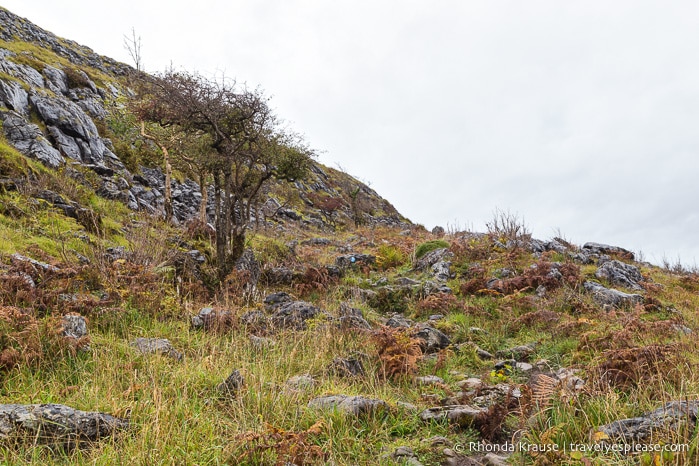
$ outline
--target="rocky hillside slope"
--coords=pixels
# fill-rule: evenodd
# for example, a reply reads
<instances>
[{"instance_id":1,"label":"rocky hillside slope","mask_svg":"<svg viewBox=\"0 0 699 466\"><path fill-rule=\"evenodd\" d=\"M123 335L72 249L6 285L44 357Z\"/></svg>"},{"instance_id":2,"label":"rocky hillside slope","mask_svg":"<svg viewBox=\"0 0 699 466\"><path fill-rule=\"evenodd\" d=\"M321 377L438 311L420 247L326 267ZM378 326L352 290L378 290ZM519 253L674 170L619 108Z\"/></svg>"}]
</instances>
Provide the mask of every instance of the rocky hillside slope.
<instances>
[{"instance_id":1,"label":"rocky hillside slope","mask_svg":"<svg viewBox=\"0 0 699 466\"><path fill-rule=\"evenodd\" d=\"M44 31L0 9L0 116L5 139L0 138L0 464L25 464L460 465L699 465L699 338L699 275L681 269L667 270L640 261L622 247L593 243L577 246L561 238L535 240L517 219L504 215L491 221L488 232L427 231L406 221L370 189L344 174L316 164L307 180L294 185L274 185L259 208L256 228L248 235L246 252L230 275L221 280L210 263L214 253L210 228L187 220L197 212L199 186L181 176L173 184L177 222L165 222L161 216L164 179L154 152L120 112L127 96L129 68ZM363 203L352 205L350 193L361 193Z\"/></svg>"},{"instance_id":2,"label":"rocky hillside slope","mask_svg":"<svg viewBox=\"0 0 699 466\"><path fill-rule=\"evenodd\" d=\"M0 118L7 141L25 155L55 169L65 168L70 175L78 168L86 168L94 174L92 187L102 196L123 201L130 209L157 213L163 210L164 177L156 157L139 157L138 151L152 154L155 149L139 139L135 128L124 128L124 122L119 119L123 101L131 95L126 78L135 71L128 66L94 53L88 48L60 38L0 8ZM267 204L261 203L257 217L266 220L273 218L280 222L291 220L322 227L323 222L346 223L358 216L359 223L408 224L394 207L366 185L341 172L315 163L308 178L289 189L278 185L270 190ZM173 180L174 213L177 220L184 222L197 214L201 200L199 186L192 179ZM341 205L330 212L321 205L328 198L337 198ZM354 193L354 205L362 212L352 211ZM142 166L138 162L150 162L149 166Z\"/></svg>"}]
</instances>

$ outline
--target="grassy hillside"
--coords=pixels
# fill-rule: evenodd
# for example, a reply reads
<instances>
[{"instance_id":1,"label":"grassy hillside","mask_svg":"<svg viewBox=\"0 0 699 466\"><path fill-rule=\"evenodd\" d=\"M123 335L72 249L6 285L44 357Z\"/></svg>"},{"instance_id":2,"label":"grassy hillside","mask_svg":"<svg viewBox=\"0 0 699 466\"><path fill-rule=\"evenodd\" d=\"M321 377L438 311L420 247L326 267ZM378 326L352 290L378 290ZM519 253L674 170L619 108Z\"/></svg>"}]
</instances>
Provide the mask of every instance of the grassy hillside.
<instances>
[{"instance_id":1,"label":"grassy hillside","mask_svg":"<svg viewBox=\"0 0 699 466\"><path fill-rule=\"evenodd\" d=\"M697 347L699 275L637 262L629 251L607 245L574 245L561 238L533 240L516 218L497 213L486 232L431 232L409 222L374 191L343 172L314 164L307 179L271 186L247 240L247 259L222 281L216 274L211 228L189 219L199 207L190 202L199 188L176 165L174 191L180 191L178 224L163 222L158 151L143 141L122 105L128 94L127 67L52 35L0 8L0 65L3 135L0 139L0 464L197 464L476 465L481 464L570 465L699 465L695 427L699 413L699 383ZM7 413L18 405L57 404L88 412L106 413L128 422L128 427L96 438L75 438L54 425ZM172 346L152 355L138 349L138 338L167 339ZM67 325L86 318L88 334L74 336ZM68 108L78 123L53 117ZM681 409L655 411L671 402L685 402ZM631 453L620 447L643 446Z\"/></svg>"},{"instance_id":2,"label":"grassy hillside","mask_svg":"<svg viewBox=\"0 0 699 466\"><path fill-rule=\"evenodd\" d=\"M486 438L495 443L514 438L537 445L593 444L589 433L602 424L652 411L668 400L694 399L699 386L696 369L697 294L699 278L637 263L644 277L641 303L617 308L600 306L581 284L587 280L598 281L595 264L580 265L573 257L577 249L533 255L523 237L509 238L500 230L481 235L453 232L444 236L454 276L445 282L454 293L424 293L424 282L433 280L431 270L417 272L413 267L434 247L436 238L419 227L407 230L377 227L328 231L286 228L283 233L258 230L248 240L264 272L256 289L245 289L239 277L232 276L222 288L210 290L188 270L175 274L177 254L196 247L208 256L212 245L195 231L180 230L96 196L89 188L5 148L3 173L25 174L21 186L0 193L0 255L1 403L58 403L89 411L99 411L130 419L129 431L75 449L61 448L42 438L15 438L0 445L0 455L6 464L286 464L397 464L389 455L401 446L410 446L422 464L471 464L469 458L482 458L466 446ZM306 330L266 330L240 320L247 311L262 309L265 295L283 290L337 316L343 303L362 311L372 330L342 329L323 316L309 320ZM529 396L494 403L486 422L457 427L446 421L423 422L417 414L449 397L466 402L475 395L460 388L468 377L481 379L484 388L505 384ZM516 464L688 464L698 461L692 425L665 440L691 445L690 451L657 456L596 452L515 453ZM551 374L562 368L574 369L585 384L577 390L557 385L539 393L530 372L507 367L496 371L493 361L478 356L477 348L491 353L536 342L529 360L539 373ZM451 338L451 345L429 355L414 351L416 338L409 330L388 330L381 325L395 312L422 323L436 313L444 316L432 324ZM336 411L319 411L306 406L311 399L326 394L360 395L386 401L390 409L359 419ZM95 234L34 195L47 188L72 197L99 213L103 227ZM142 355L128 344L138 337L167 338L184 357L181 361L158 355ZM89 338L71 343L57 333L59 316L75 312L89 319ZM360 354L365 374L350 378L329 369L335 358ZM230 313L202 331L191 328L190 318L207 306ZM349 266L340 278L326 271L349 252L376 256L376 261ZM235 396L224 396L217 387L236 368L246 380ZM295 272L290 285L266 285L265 272L284 267ZM57 267L53 272L11 258L15 252ZM554 282L545 278L552 263L561 263L564 279ZM286 381L304 373L314 380L295 387ZM419 385L416 376L440 376L437 384ZM408 277L421 285L406 288L395 285ZM122 257L109 256L109 248L126 246ZM446 437L434 445L425 439ZM540 281L548 290L535 292Z\"/></svg>"}]
</instances>

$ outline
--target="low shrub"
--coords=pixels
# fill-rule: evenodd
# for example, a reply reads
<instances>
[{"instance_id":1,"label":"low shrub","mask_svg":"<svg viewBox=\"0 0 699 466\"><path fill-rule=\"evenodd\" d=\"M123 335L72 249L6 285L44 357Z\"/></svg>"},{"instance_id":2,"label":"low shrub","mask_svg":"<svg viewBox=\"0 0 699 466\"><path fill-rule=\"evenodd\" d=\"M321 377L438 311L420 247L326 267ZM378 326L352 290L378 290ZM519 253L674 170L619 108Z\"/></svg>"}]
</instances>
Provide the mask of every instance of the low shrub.
<instances>
[{"instance_id":1,"label":"low shrub","mask_svg":"<svg viewBox=\"0 0 699 466\"><path fill-rule=\"evenodd\" d=\"M443 240L431 240L426 242L422 243L416 247L415 254L415 258L418 259L422 257L428 253L437 249L447 248L451 245L447 241Z\"/></svg>"},{"instance_id":2,"label":"low shrub","mask_svg":"<svg viewBox=\"0 0 699 466\"><path fill-rule=\"evenodd\" d=\"M383 245L379 247L376 262L377 260L377 265L380 270L386 270L403 265L407 261L407 257L405 253L397 247L392 245Z\"/></svg>"}]
</instances>

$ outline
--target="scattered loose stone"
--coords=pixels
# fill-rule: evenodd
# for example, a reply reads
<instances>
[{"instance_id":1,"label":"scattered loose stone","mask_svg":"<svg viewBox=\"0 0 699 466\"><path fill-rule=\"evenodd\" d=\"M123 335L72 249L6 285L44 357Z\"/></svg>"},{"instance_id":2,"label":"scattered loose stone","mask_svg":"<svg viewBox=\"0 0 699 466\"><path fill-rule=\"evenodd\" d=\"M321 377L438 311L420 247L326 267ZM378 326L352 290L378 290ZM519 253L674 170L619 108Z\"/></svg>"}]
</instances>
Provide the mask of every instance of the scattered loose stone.
<instances>
[{"instance_id":1,"label":"scattered loose stone","mask_svg":"<svg viewBox=\"0 0 699 466\"><path fill-rule=\"evenodd\" d=\"M191 328L196 329L211 330L219 328L226 325L226 322L233 318L230 312L223 310L217 311L210 307L206 307L201 309L197 315L191 318Z\"/></svg>"},{"instance_id":2,"label":"scattered loose stone","mask_svg":"<svg viewBox=\"0 0 699 466\"><path fill-rule=\"evenodd\" d=\"M422 285L422 295L425 297L435 294L439 293L452 294L452 289L442 283L429 280L426 280Z\"/></svg>"},{"instance_id":3,"label":"scattered loose stone","mask_svg":"<svg viewBox=\"0 0 699 466\"><path fill-rule=\"evenodd\" d=\"M307 327L306 321L320 315L321 313L320 309L304 301L296 301L294 302L288 302L280 305L270 319L272 326L277 329L305 330Z\"/></svg>"},{"instance_id":4,"label":"scattered loose stone","mask_svg":"<svg viewBox=\"0 0 699 466\"><path fill-rule=\"evenodd\" d=\"M450 270L451 262L447 261L439 261L430 267L431 272L435 280L440 283L445 283L452 277Z\"/></svg>"},{"instance_id":5,"label":"scattered loose stone","mask_svg":"<svg viewBox=\"0 0 699 466\"><path fill-rule=\"evenodd\" d=\"M427 253L417 261L414 268L418 271L428 270L435 264L442 261L447 261L448 259L453 257L453 253L452 253L446 248L440 248L435 250L434 250Z\"/></svg>"},{"instance_id":6,"label":"scattered loose stone","mask_svg":"<svg viewBox=\"0 0 699 466\"><path fill-rule=\"evenodd\" d=\"M337 410L346 414L359 417L362 416L376 414L389 409L388 405L385 401L378 399L373 399L360 396L334 395L330 395L312 399L308 404L309 408L325 410Z\"/></svg>"},{"instance_id":7,"label":"scattered loose stone","mask_svg":"<svg viewBox=\"0 0 699 466\"><path fill-rule=\"evenodd\" d=\"M423 376L417 377L415 378L415 382L419 385L429 385L444 384L444 380L441 378L437 376L433 375L428 375L430 376Z\"/></svg>"},{"instance_id":8,"label":"scattered loose stone","mask_svg":"<svg viewBox=\"0 0 699 466\"><path fill-rule=\"evenodd\" d=\"M391 454L387 456L391 458L396 461L400 461L402 464L410 466L422 466L422 463L420 463L417 456L411 448L406 446L400 446Z\"/></svg>"},{"instance_id":9,"label":"scattered loose stone","mask_svg":"<svg viewBox=\"0 0 699 466\"><path fill-rule=\"evenodd\" d=\"M699 413L699 401L673 401L666 403L663 407L635 418L619 420L599 427L598 431L606 435L612 443L641 443L651 437L654 431L671 429L678 430L681 424L686 423L692 427L696 424Z\"/></svg>"},{"instance_id":10,"label":"scattered loose stone","mask_svg":"<svg viewBox=\"0 0 699 466\"><path fill-rule=\"evenodd\" d=\"M0 409L0 439L6 439L11 437L25 435L29 437L58 442L93 441L113 435L118 431L127 429L130 425L128 420L97 412L88 412L74 409L68 406L57 404L35 404L31 405L9 404L1 404Z\"/></svg>"},{"instance_id":11,"label":"scattered loose stone","mask_svg":"<svg viewBox=\"0 0 699 466\"><path fill-rule=\"evenodd\" d=\"M374 264L376 260L376 256L365 254L349 254L347 255L343 255L336 258L335 265L341 269L345 269L354 265L364 264L369 265Z\"/></svg>"},{"instance_id":12,"label":"scattered loose stone","mask_svg":"<svg viewBox=\"0 0 699 466\"><path fill-rule=\"evenodd\" d=\"M326 246L331 244L331 240L330 240L326 238L310 238L312 239L305 240L300 243L303 245Z\"/></svg>"},{"instance_id":13,"label":"scattered loose stone","mask_svg":"<svg viewBox=\"0 0 699 466\"><path fill-rule=\"evenodd\" d=\"M583 379L576 375L579 371L575 369L564 368L560 368L555 374L558 379L567 390L571 392L576 392L582 390L583 386L585 385L585 381Z\"/></svg>"},{"instance_id":14,"label":"scattered loose stone","mask_svg":"<svg viewBox=\"0 0 699 466\"><path fill-rule=\"evenodd\" d=\"M254 287L258 283L261 273L261 267L254 255L253 249L247 248L234 264L235 269L240 272L241 279L245 280L245 286L250 286Z\"/></svg>"},{"instance_id":15,"label":"scattered loose stone","mask_svg":"<svg viewBox=\"0 0 699 466\"><path fill-rule=\"evenodd\" d=\"M183 354L175 350L174 348L168 339L146 338L138 338L129 344L134 347L142 353L145 354L151 354L155 353L170 357L179 361L183 360Z\"/></svg>"},{"instance_id":16,"label":"scattered loose stone","mask_svg":"<svg viewBox=\"0 0 699 466\"><path fill-rule=\"evenodd\" d=\"M249 339L253 347L258 351L276 345L275 341L269 338L261 337L253 335L250 335Z\"/></svg>"},{"instance_id":17,"label":"scattered loose stone","mask_svg":"<svg viewBox=\"0 0 699 466\"><path fill-rule=\"evenodd\" d=\"M395 281L397 285L402 286L410 287L418 285L420 285L420 282L416 280L406 277L400 277L395 280Z\"/></svg>"},{"instance_id":18,"label":"scattered loose stone","mask_svg":"<svg viewBox=\"0 0 699 466\"><path fill-rule=\"evenodd\" d=\"M480 348L477 348L476 351L477 356L482 359L486 360L490 360L495 359L495 356L488 352Z\"/></svg>"},{"instance_id":19,"label":"scattered loose stone","mask_svg":"<svg viewBox=\"0 0 699 466\"><path fill-rule=\"evenodd\" d=\"M636 290L643 290L643 287L638 283L644 280L638 267L615 260L611 260L601 264L594 275L598 278L607 280L614 285L622 286Z\"/></svg>"},{"instance_id":20,"label":"scattered loose stone","mask_svg":"<svg viewBox=\"0 0 699 466\"><path fill-rule=\"evenodd\" d=\"M454 424L463 427L471 426L477 420L478 416L484 415L488 410L484 408L479 408L467 405L451 405L447 406L443 406L430 408L420 413L419 418L425 422L434 420L439 421L447 420L450 424Z\"/></svg>"},{"instance_id":21,"label":"scattered loose stone","mask_svg":"<svg viewBox=\"0 0 699 466\"><path fill-rule=\"evenodd\" d=\"M636 294L629 294L613 289L609 289L598 283L586 281L583 286L590 294L591 292L594 301L601 305L606 305L616 307L627 305L632 305L643 302L643 296Z\"/></svg>"},{"instance_id":22,"label":"scattered loose stone","mask_svg":"<svg viewBox=\"0 0 699 466\"><path fill-rule=\"evenodd\" d=\"M250 330L263 333L267 331L269 326L269 318L262 311L256 310L245 312L240 318L240 323L245 326Z\"/></svg>"},{"instance_id":23,"label":"scattered loose stone","mask_svg":"<svg viewBox=\"0 0 699 466\"><path fill-rule=\"evenodd\" d=\"M494 386L483 386L479 391L480 395L471 399L471 403L475 406L484 408L486 409L493 404L504 400L508 395L514 398L519 398L523 395L521 391L517 386L513 386L509 384L501 383Z\"/></svg>"},{"instance_id":24,"label":"scattered loose stone","mask_svg":"<svg viewBox=\"0 0 699 466\"><path fill-rule=\"evenodd\" d=\"M411 327L412 323L401 314L395 314L387 320L385 325L389 327L396 328L407 328Z\"/></svg>"},{"instance_id":25,"label":"scattered loose stone","mask_svg":"<svg viewBox=\"0 0 699 466\"><path fill-rule=\"evenodd\" d=\"M472 377L457 383L457 386L463 390L470 390L482 388L484 384L481 379Z\"/></svg>"},{"instance_id":26,"label":"scattered loose stone","mask_svg":"<svg viewBox=\"0 0 699 466\"><path fill-rule=\"evenodd\" d=\"M386 277L382 277L372 284L372 286L377 287L388 285L388 280Z\"/></svg>"},{"instance_id":27,"label":"scattered loose stone","mask_svg":"<svg viewBox=\"0 0 699 466\"><path fill-rule=\"evenodd\" d=\"M414 412L418 411L418 407L415 405L411 403L400 401L396 401L396 406L403 409L403 410L408 411Z\"/></svg>"},{"instance_id":28,"label":"scattered loose stone","mask_svg":"<svg viewBox=\"0 0 699 466\"><path fill-rule=\"evenodd\" d=\"M77 315L64 315L62 318L62 334L66 337L78 340L88 335L87 320L83 316Z\"/></svg>"},{"instance_id":29,"label":"scattered loose stone","mask_svg":"<svg viewBox=\"0 0 699 466\"><path fill-rule=\"evenodd\" d=\"M283 267L274 267L263 270L262 276L267 285L291 285L294 279L295 273L291 268L281 266Z\"/></svg>"},{"instance_id":30,"label":"scattered loose stone","mask_svg":"<svg viewBox=\"0 0 699 466\"><path fill-rule=\"evenodd\" d=\"M357 377L365 375L365 370L360 360L355 358L345 358L337 357L332 362L328 368L330 372L335 374L340 377Z\"/></svg>"},{"instance_id":31,"label":"scattered loose stone","mask_svg":"<svg viewBox=\"0 0 699 466\"><path fill-rule=\"evenodd\" d=\"M503 371L507 375L511 375L512 371L516 367L517 361L513 359L505 360L498 361L494 366L495 371Z\"/></svg>"},{"instance_id":32,"label":"scattered loose stone","mask_svg":"<svg viewBox=\"0 0 699 466\"><path fill-rule=\"evenodd\" d=\"M371 329L371 325L369 323L364 317L363 312L359 309L353 308L346 303L342 303L340 307L340 316L337 320L339 327L343 329Z\"/></svg>"},{"instance_id":33,"label":"scattered loose stone","mask_svg":"<svg viewBox=\"0 0 699 466\"><path fill-rule=\"evenodd\" d=\"M505 357L514 359L518 361L525 361L535 352L536 346L535 342L530 344L518 346L503 350L497 351L497 356L501 357Z\"/></svg>"},{"instance_id":34,"label":"scattered loose stone","mask_svg":"<svg viewBox=\"0 0 699 466\"><path fill-rule=\"evenodd\" d=\"M429 446L429 447L446 446L450 447L454 444L447 438L443 436L435 436L429 438L423 439L422 438L420 442Z\"/></svg>"},{"instance_id":35,"label":"scattered loose stone","mask_svg":"<svg viewBox=\"0 0 699 466\"><path fill-rule=\"evenodd\" d=\"M522 362L517 362L515 366L516 370L525 373L531 372L533 369L533 365L528 363Z\"/></svg>"},{"instance_id":36,"label":"scattered loose stone","mask_svg":"<svg viewBox=\"0 0 699 466\"><path fill-rule=\"evenodd\" d=\"M278 292L266 296L263 302L266 310L270 311L275 309L281 305L285 303L291 302L294 300L292 296L285 292Z\"/></svg>"},{"instance_id":37,"label":"scattered loose stone","mask_svg":"<svg viewBox=\"0 0 699 466\"><path fill-rule=\"evenodd\" d=\"M433 353L445 348L451 344L449 337L440 331L430 326L422 324L423 325L418 326L414 336L421 341L420 345L424 353Z\"/></svg>"},{"instance_id":38,"label":"scattered loose stone","mask_svg":"<svg viewBox=\"0 0 699 466\"><path fill-rule=\"evenodd\" d=\"M244 385L244 379L239 370L235 369L226 379L226 380L217 386L218 390L225 396L234 397Z\"/></svg>"},{"instance_id":39,"label":"scattered loose stone","mask_svg":"<svg viewBox=\"0 0 699 466\"><path fill-rule=\"evenodd\" d=\"M483 465L488 466L508 466L507 457L494 454L495 453L487 453L483 459Z\"/></svg>"},{"instance_id":40,"label":"scattered loose stone","mask_svg":"<svg viewBox=\"0 0 699 466\"><path fill-rule=\"evenodd\" d=\"M28 263L36 267L37 267L43 271L48 271L55 272L60 270L58 268L49 264L32 259L24 256L17 253L13 253L10 257L13 261L22 262Z\"/></svg>"},{"instance_id":41,"label":"scattered loose stone","mask_svg":"<svg viewBox=\"0 0 699 466\"><path fill-rule=\"evenodd\" d=\"M316 385L316 380L309 374L302 374L289 378L285 383L286 387L292 390L297 391L303 391L308 390L312 388Z\"/></svg>"},{"instance_id":42,"label":"scattered loose stone","mask_svg":"<svg viewBox=\"0 0 699 466\"><path fill-rule=\"evenodd\" d=\"M627 260L634 260L634 254L626 249L620 247L597 243L591 242L583 244L582 251L586 253L599 254L615 254Z\"/></svg>"}]
</instances>

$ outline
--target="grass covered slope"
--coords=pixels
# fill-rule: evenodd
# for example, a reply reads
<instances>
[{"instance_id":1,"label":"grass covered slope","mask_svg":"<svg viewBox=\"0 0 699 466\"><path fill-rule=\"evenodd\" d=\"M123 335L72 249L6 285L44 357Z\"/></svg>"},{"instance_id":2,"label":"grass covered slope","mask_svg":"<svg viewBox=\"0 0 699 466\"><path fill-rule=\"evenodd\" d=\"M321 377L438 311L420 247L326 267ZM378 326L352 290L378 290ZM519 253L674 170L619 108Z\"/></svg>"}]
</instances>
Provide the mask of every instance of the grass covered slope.
<instances>
[{"instance_id":1,"label":"grass covered slope","mask_svg":"<svg viewBox=\"0 0 699 466\"><path fill-rule=\"evenodd\" d=\"M158 148L141 140L123 101L129 69L0 9L0 61L9 72L0 73L3 121L24 122L24 131L10 131L25 149L40 147L58 169L49 169L0 138L0 462L4 464L389 464L458 465L493 464L699 464L695 426L699 412L696 343L699 275L637 262L629 251L599 244L573 245L562 239L533 240L516 218L497 213L487 233L453 232L441 236L409 223L384 198L345 173L313 163L308 179L273 185L263 194L243 260L225 280L217 276L211 228L189 219L199 206L186 204L198 190L182 167L174 166L174 191L179 191L179 227L141 211L162 209ZM8 413L17 405L55 404L117 417L121 428L98 439L78 437L55 425ZM84 108L66 121L37 111L53 101L54 110ZM618 451L624 445L652 446L661 451ZM75 335L74 323L87 323L88 334Z\"/></svg>"},{"instance_id":2,"label":"grass covered slope","mask_svg":"<svg viewBox=\"0 0 699 466\"><path fill-rule=\"evenodd\" d=\"M23 185L0 192L0 346L0 403L57 403L88 411L99 411L130 420L129 430L76 448L58 446L50 438L13 436L0 442L0 458L6 464L287 464L400 464L412 457L396 455L398 447L409 447L421 464L479 464L485 455L468 446L473 442L549 446L547 453L517 452L510 459L521 464L696 464L696 439L691 422L654 432L649 444L688 444L688 451L629 455L612 451L564 451L565 445L604 442L599 426L648 413L673 400L696 400L699 389L695 354L699 277L635 262L619 251L594 252L559 241L544 243L502 231L479 234L460 232L437 238L422 229L367 228L257 230L248 241L262 272L256 287L245 286L249 277L237 272L217 288L207 288L208 263L183 265L181 258L194 248L210 258L213 245L196 228L178 229L94 195L92 189L59 171L48 170L9 151L3 176L14 170L26 174ZM283 291L320 309L313 317L290 329L271 326L275 310L265 308L264 297ZM365 416L309 407L310 401L325 395L360 396L385 402L387 406ZM93 233L50 203L35 196L48 189L91 208L101 221ZM615 259L640 268L641 290L620 286L598 276L599 265ZM457 404L485 411L469 421L422 420L424 410ZM137 338L167 338L183 358L142 354L130 344ZM76 342L61 335L61 316L76 313L88 319L89 335ZM593 282L642 297L625 304L604 304L584 283ZM426 323L448 336L448 344L429 345L420 336ZM360 361L364 373L353 376L333 365L337 357ZM339 324L349 308L360 311L370 326ZM204 329L193 329L190 319L206 306L214 310ZM245 381L231 394L219 385L236 369ZM396 312L412 321L409 328L383 327ZM16 259L14 252L56 267L55 271ZM562 368L570 375L556 379Z\"/></svg>"}]
</instances>

